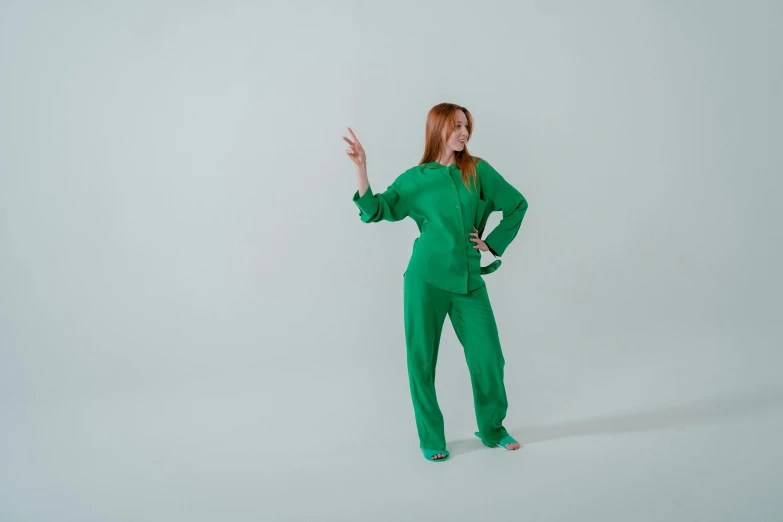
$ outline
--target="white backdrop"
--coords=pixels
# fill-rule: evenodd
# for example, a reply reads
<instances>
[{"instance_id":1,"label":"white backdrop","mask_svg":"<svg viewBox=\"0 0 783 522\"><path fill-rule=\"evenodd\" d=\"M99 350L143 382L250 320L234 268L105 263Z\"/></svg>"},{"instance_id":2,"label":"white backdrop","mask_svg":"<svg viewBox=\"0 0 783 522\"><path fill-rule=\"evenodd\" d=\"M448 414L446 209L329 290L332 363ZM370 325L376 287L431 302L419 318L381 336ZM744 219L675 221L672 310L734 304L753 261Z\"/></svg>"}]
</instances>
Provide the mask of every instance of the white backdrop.
<instances>
[{"instance_id":1,"label":"white backdrop","mask_svg":"<svg viewBox=\"0 0 783 522\"><path fill-rule=\"evenodd\" d=\"M783 167L781 3L771 1L545 2L26 2L5 0L0 9L0 520L297 520L520 520L770 520L783 509L780 438L782 430L783 248L778 215ZM436 382L453 459L435 466L421 459L407 381L402 313L402 277L417 230L414 222L363 224L351 199L357 183L342 137L351 125L367 151L370 184L377 193L422 157L426 111L443 100L467 106L477 120L469 151L490 161L529 200L530 208L497 273L485 277L500 330L510 405L506 426L525 447L515 454L485 449L477 439L468 371L450 322L446 321Z\"/></svg>"}]
</instances>

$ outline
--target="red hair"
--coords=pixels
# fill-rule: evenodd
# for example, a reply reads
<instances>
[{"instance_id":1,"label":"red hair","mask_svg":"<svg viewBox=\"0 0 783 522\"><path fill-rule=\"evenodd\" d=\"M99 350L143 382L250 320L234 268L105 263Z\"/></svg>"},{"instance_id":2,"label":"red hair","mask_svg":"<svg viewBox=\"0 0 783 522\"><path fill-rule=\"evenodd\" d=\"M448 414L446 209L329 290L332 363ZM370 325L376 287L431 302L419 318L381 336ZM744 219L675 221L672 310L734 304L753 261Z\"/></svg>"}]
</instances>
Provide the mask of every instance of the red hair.
<instances>
[{"instance_id":1,"label":"red hair","mask_svg":"<svg viewBox=\"0 0 783 522\"><path fill-rule=\"evenodd\" d=\"M457 120L457 111L462 109L467 119L468 136L463 151L454 151L455 165L460 169L464 185L470 190L470 178L472 177L476 185L476 164L481 158L471 156L468 151L467 144L473 131L474 121L470 112L464 107L450 103L441 103L431 108L427 116L425 128L425 150L419 165L438 160L445 150L445 142L456 128ZM444 139L444 129L446 137Z\"/></svg>"}]
</instances>

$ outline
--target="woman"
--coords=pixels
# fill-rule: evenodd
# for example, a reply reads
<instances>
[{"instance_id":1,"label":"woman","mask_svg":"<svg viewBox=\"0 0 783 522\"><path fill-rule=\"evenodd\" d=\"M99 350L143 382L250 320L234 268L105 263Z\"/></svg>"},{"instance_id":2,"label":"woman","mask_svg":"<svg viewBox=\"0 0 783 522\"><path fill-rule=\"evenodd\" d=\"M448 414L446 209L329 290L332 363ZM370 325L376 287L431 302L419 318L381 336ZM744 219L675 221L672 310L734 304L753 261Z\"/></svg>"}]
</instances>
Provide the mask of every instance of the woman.
<instances>
[{"instance_id":1,"label":"woman","mask_svg":"<svg viewBox=\"0 0 783 522\"><path fill-rule=\"evenodd\" d=\"M442 102L429 111L426 123L425 152L418 165L404 172L382 193L373 194L368 181L365 152L352 130L348 128L353 140L343 137L349 146L346 152L357 167L358 189L353 198L363 222L398 221L410 216L417 224L421 235L414 241L411 258L404 274L404 317L409 381L421 450L427 460L442 461L448 459L442 414L438 405L434 383L439 343L445 316L449 316L464 352L471 376L475 411L479 430L476 434L486 446L517 450L520 446L502 426L508 407L503 379L505 362L501 349L496 323L482 276L495 271L502 262L498 259L486 267L480 267L481 251L489 251L498 258L516 236L528 206L526 199L485 160L470 155L466 146L473 132L473 118L467 108ZM489 213L501 210L503 218L486 239L481 239Z\"/></svg>"}]
</instances>

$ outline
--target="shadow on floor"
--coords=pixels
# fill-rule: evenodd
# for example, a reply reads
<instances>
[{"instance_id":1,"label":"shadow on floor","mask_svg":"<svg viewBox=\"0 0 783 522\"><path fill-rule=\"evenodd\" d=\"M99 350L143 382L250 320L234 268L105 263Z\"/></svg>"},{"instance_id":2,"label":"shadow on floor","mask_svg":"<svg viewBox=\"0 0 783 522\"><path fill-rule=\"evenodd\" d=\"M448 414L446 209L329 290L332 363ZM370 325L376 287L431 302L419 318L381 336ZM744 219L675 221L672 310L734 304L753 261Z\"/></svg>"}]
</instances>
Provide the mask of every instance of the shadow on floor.
<instances>
[{"instance_id":1,"label":"shadow on floor","mask_svg":"<svg viewBox=\"0 0 783 522\"><path fill-rule=\"evenodd\" d=\"M508 431L522 446L519 451L524 450L524 445L576 436L653 431L696 424L716 420L754 415L767 411L783 409L783 395L774 393L759 393L740 396L706 398L678 404L664 405L639 411L627 411L547 425L522 426ZM449 442L447 447L452 457L484 449L494 449L500 452L501 448L488 448L476 437Z\"/></svg>"}]
</instances>

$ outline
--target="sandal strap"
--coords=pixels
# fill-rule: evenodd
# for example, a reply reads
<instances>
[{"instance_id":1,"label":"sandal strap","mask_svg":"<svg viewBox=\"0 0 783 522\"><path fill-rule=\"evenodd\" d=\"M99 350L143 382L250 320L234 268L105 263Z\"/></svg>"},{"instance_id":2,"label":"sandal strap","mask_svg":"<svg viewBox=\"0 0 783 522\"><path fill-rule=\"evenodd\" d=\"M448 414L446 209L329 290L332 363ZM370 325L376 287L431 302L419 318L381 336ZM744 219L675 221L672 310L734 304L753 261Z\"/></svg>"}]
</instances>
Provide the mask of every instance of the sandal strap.
<instances>
[{"instance_id":1,"label":"sandal strap","mask_svg":"<svg viewBox=\"0 0 783 522\"><path fill-rule=\"evenodd\" d=\"M444 454L448 457L450 455L448 451L446 450L433 450L429 449L421 448L421 450L426 458L431 459L432 456L439 454Z\"/></svg>"}]
</instances>

